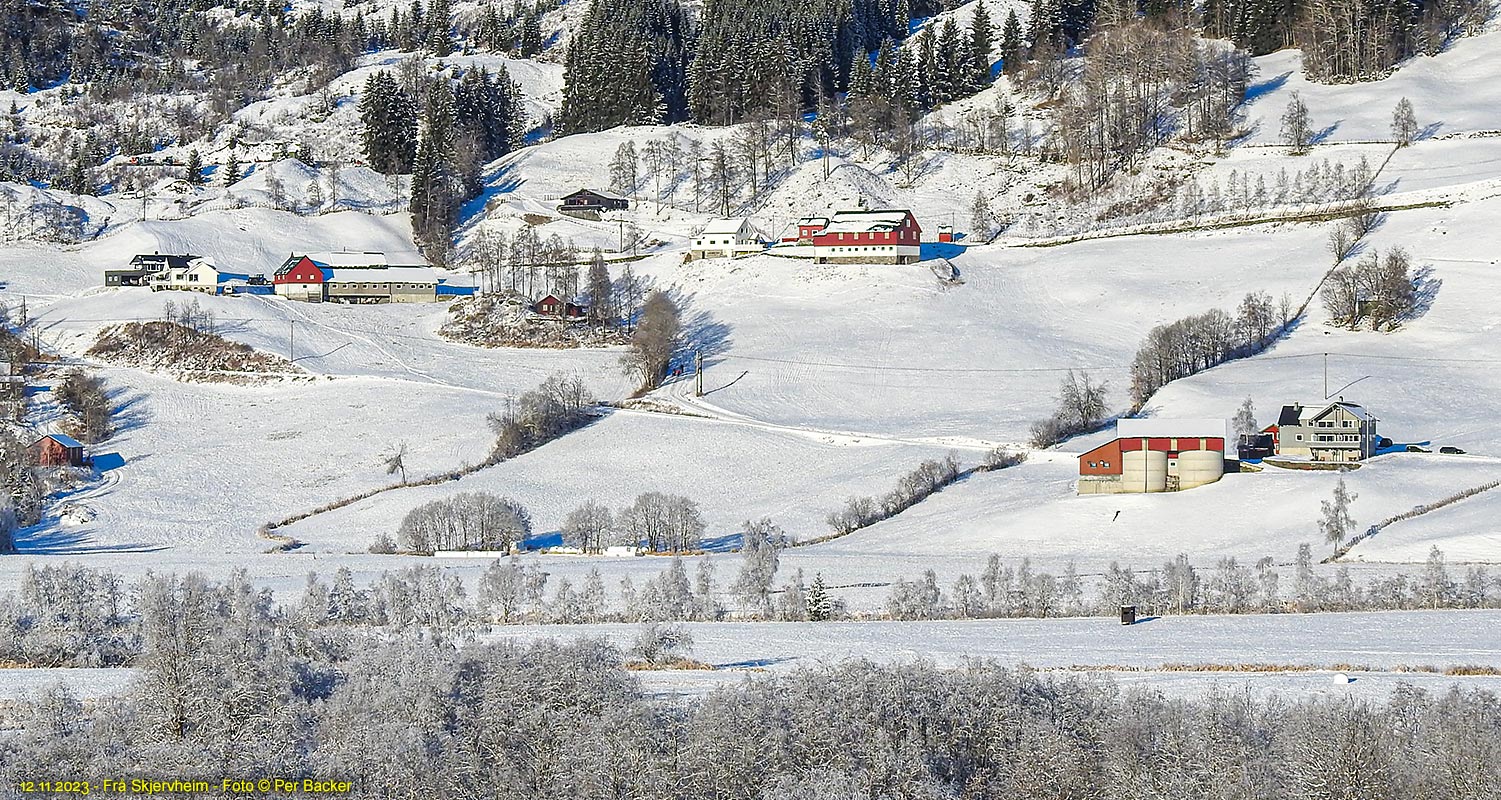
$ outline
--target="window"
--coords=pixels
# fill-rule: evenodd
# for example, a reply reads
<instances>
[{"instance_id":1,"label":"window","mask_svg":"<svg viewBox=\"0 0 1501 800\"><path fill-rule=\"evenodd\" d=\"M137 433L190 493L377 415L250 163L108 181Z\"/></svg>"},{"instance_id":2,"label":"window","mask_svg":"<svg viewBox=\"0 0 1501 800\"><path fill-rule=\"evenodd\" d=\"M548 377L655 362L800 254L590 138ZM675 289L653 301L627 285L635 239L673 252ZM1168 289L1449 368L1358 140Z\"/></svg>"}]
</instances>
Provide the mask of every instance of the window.
<instances>
[{"instance_id":1,"label":"window","mask_svg":"<svg viewBox=\"0 0 1501 800\"><path fill-rule=\"evenodd\" d=\"M1088 467L1091 468L1096 468L1096 462L1092 461L1088 462Z\"/></svg>"},{"instance_id":2,"label":"window","mask_svg":"<svg viewBox=\"0 0 1501 800\"><path fill-rule=\"evenodd\" d=\"M1106 461L1101 461L1103 462L1100 462L1102 468L1108 468L1111 466L1110 462Z\"/></svg>"},{"instance_id":3,"label":"window","mask_svg":"<svg viewBox=\"0 0 1501 800\"><path fill-rule=\"evenodd\" d=\"M1295 437L1296 441L1300 441L1300 442L1304 440L1304 438L1302 434L1297 434Z\"/></svg>"}]
</instances>

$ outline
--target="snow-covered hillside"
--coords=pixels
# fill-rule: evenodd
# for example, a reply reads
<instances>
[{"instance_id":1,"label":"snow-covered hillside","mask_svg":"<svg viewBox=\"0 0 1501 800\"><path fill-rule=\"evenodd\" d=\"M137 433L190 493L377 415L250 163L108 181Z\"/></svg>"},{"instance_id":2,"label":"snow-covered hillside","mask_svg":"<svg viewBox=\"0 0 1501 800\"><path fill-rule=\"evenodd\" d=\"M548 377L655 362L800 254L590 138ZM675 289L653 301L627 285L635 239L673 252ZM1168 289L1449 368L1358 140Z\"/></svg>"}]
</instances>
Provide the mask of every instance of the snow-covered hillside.
<instances>
[{"instance_id":1,"label":"snow-covered hillside","mask_svg":"<svg viewBox=\"0 0 1501 800\"><path fill-rule=\"evenodd\" d=\"M484 193L466 206L457 236L461 253L486 228L615 250L631 226L644 233L632 269L681 301L687 327L676 365L700 352L706 395L694 397L691 376L671 381L647 398L684 414L616 411L585 430L452 484L388 492L308 519L286 532L307 544L301 551L264 557L255 528L386 483L382 450L407 441L415 475L481 460L491 446L485 418L553 372L581 377L600 400L622 401L634 388L619 367L620 350L534 351L452 345L435 334L447 315L444 306L290 305L270 298L202 298L225 336L277 354L291 351L312 377L254 386L202 385L126 368L97 366L122 407L120 431L98 449L119 463L78 494L59 499L43 524L19 535L23 550L36 558L79 558L138 572L161 562L221 571L242 562L292 584L315 561L372 571L414 560L358 553L417 506L458 491L483 490L521 500L545 540L586 500L627 505L641 491L670 491L696 499L723 579L741 521L768 516L802 540L827 534L824 518L852 495L881 495L919 461L952 453L968 467L996 444L1019 445L1030 424L1048 415L1061 377L1071 369L1108 381L1113 413L1129 408L1127 370L1141 339L1155 326L1213 308L1230 310L1250 291L1306 301L1332 265L1325 245L1332 222L1315 220L1250 223L1330 205L1269 199L1225 221L1208 212L1163 227L1199 228L1061 242L1042 227L1008 230L993 246L974 238L939 246L933 232L943 223L967 229L977 193L990 198L999 216L1060 221L1058 232L1100 210L1058 202L1059 167L1034 156L933 152L909 175L893 166L890 153L863 158L854 146L828 158L801 141L801 162L775 171L772 187L733 210L776 235L796 218L862 203L912 208L928 232L924 255L948 260L958 281L942 281L933 266L817 266L770 255L683 263L689 239L715 212L680 175L660 187L667 203L639 202L598 222L559 216L557 199L581 187L606 188L615 150L675 138L684 150L730 142L738 131L695 126L624 128L542 141L487 166ZM1385 81L1314 87L1300 76L1296 52L1261 57L1247 114L1252 133L1223 153L1161 149L1116 191L1129 194L1165 175L1229 187L1275 183L1327 161L1352 170L1362 159L1376 175L1377 201L1392 209L1362 247L1408 249L1421 280L1422 312L1391 333L1337 331L1314 300L1307 315L1268 352L1172 383L1149 400L1145 413L1160 417L1229 417L1248 396L1264 425L1284 402L1315 402L1329 392L1367 405L1396 441L1456 445L1471 456L1390 454L1347 476L1361 526L1501 477L1501 113L1494 98L1501 33L1460 40L1448 53L1415 59ZM814 547L788 551L787 567L877 584L932 567L946 577L974 570L987 552L1097 570L1116 560L1149 569L1181 551L1208 565L1225 556L1289 562L1301 542L1320 542L1314 520L1336 476L1285 471L1232 475L1221 483L1173 496L1076 498L1073 454L1103 440L1103 434L1034 454L1028 465L974 475L898 517ZM415 249L400 184L347 165L340 171L337 212L303 216L271 207L312 205L330 171L288 159L258 164L232 189L158 186L148 197L79 198L26 188L35 203L73 204L99 233L76 245L25 239L0 250L0 299L13 307L24 296L44 346L79 364L96 331L111 323L160 316L164 299L145 290L101 290L102 271L137 253L191 251L214 258L223 268L263 274L294 251ZM372 70L397 64L394 53L371 56L332 84L328 99L287 87L283 94L247 107L236 118L250 129L357 161L354 124L359 89ZM1393 526L1360 545L1348 557L1366 562L1421 562L1431 545L1455 560L1500 562L1493 493ZM556 61L455 54L442 63L505 65L538 121L558 107L562 72ZM1290 91L1299 90L1319 128L1332 127L1307 157L1271 146ZM613 583L621 574L653 575L657 561L537 557L550 571L573 576L597 565ZM1432 130L1414 146L1392 153L1390 109L1403 95ZM658 176L644 175L638 195L654 197ZM966 103L992 105L1005 84ZM881 590L870 589L859 603L878 608ZM444 274L451 283L469 285L464 271ZM555 17L580 14L581 3L569 3Z\"/></svg>"}]
</instances>

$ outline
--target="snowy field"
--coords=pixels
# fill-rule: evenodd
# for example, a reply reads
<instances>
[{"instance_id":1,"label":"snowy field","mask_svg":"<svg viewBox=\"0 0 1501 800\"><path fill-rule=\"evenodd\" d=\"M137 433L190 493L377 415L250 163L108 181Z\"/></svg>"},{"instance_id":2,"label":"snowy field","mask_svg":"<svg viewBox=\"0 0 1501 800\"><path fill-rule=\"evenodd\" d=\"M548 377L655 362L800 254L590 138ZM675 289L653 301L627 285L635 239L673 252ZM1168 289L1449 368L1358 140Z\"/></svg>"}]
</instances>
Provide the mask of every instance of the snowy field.
<instances>
[{"instance_id":1,"label":"snowy field","mask_svg":"<svg viewBox=\"0 0 1501 800\"><path fill-rule=\"evenodd\" d=\"M640 673L645 687L666 694L694 694L765 672L775 673L856 659L886 663L925 660L942 667L959 667L972 657L1056 672L1108 676L1120 683L1189 696L1216 690L1291 695L1352 693L1372 697L1386 696L1400 681L1438 692L1461 682L1501 691L1501 678L1493 676L1456 676L1404 670L1415 668L1443 670L1461 666L1501 667L1501 650L1496 637L1501 611L1165 617L1125 627L1110 619L1000 620L932 622L688 624L694 643L691 656L716 667L713 672ZM605 637L627 649L639 630L634 625L500 627L490 638L523 641L552 637ZM1296 667L1298 671L1218 672L1192 668L1237 665ZM1339 683L1333 673L1345 669L1354 680Z\"/></svg>"},{"instance_id":2,"label":"snowy field","mask_svg":"<svg viewBox=\"0 0 1501 800\"><path fill-rule=\"evenodd\" d=\"M1023 666L1060 676L1078 676L1187 698L1214 692L1246 692L1258 697L1353 696L1381 701L1401 683L1438 694L1460 684L1501 692L1501 677L1490 675L1448 676L1444 671L1459 667L1501 668L1501 650L1496 640L1501 611L1469 611L1165 617L1123 627L1110 618L1080 619L833 623L691 623L686 626L694 640L690 655L715 669L635 672L645 692L662 697L693 696L758 677L856 660L884 663L929 662L941 667L961 667L970 659L990 659L1007 666ZM60 684L84 700L124 692L134 675L131 669L0 669L0 720L7 704ZM606 638L627 650L640 629L633 625L511 626L497 628L482 641ZM1237 667L1244 671L1222 671L1214 668Z\"/></svg>"}]
</instances>

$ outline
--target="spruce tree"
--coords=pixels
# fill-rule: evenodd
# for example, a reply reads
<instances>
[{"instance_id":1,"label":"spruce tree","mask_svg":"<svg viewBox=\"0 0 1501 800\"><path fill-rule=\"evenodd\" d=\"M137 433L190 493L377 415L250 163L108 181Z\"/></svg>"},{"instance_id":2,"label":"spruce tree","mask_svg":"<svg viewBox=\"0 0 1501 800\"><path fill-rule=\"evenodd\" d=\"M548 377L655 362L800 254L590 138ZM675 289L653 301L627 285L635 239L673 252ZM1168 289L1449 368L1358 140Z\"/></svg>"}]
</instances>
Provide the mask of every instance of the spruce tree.
<instances>
[{"instance_id":1,"label":"spruce tree","mask_svg":"<svg viewBox=\"0 0 1501 800\"><path fill-rule=\"evenodd\" d=\"M985 3L981 0L976 6L976 10L972 20L969 39L972 69L971 84L978 89L991 83L991 52L995 45L993 25Z\"/></svg>"},{"instance_id":2,"label":"spruce tree","mask_svg":"<svg viewBox=\"0 0 1501 800\"><path fill-rule=\"evenodd\" d=\"M75 147L70 158L67 170L62 177L60 184L64 191L79 195L92 194L90 183L88 179L81 152Z\"/></svg>"},{"instance_id":3,"label":"spruce tree","mask_svg":"<svg viewBox=\"0 0 1501 800\"><path fill-rule=\"evenodd\" d=\"M542 39L540 22L535 12L525 16L521 24L517 40L517 51L520 58L532 58L542 51Z\"/></svg>"},{"instance_id":4,"label":"spruce tree","mask_svg":"<svg viewBox=\"0 0 1501 800\"><path fill-rule=\"evenodd\" d=\"M831 617L833 612L833 601L829 594L827 585L819 572L806 593L807 619L814 622L828 621Z\"/></svg>"},{"instance_id":5,"label":"spruce tree","mask_svg":"<svg viewBox=\"0 0 1501 800\"><path fill-rule=\"evenodd\" d=\"M450 33L450 23L451 11L450 0L433 0L427 11L427 27L426 48L439 57L447 56L453 52L453 45Z\"/></svg>"},{"instance_id":6,"label":"spruce tree","mask_svg":"<svg viewBox=\"0 0 1501 800\"><path fill-rule=\"evenodd\" d=\"M450 232L457 215L459 200L455 166L456 154L455 114L453 95L446 79L432 83L424 112L424 134L417 150L413 171L410 206L414 234L430 261L441 266L447 262Z\"/></svg>"},{"instance_id":7,"label":"spruce tree","mask_svg":"<svg viewBox=\"0 0 1501 800\"><path fill-rule=\"evenodd\" d=\"M203 183L204 179L202 161L198 151L195 147L188 152L185 169L186 175L186 180L191 184L195 185Z\"/></svg>"},{"instance_id":8,"label":"spruce tree","mask_svg":"<svg viewBox=\"0 0 1501 800\"><path fill-rule=\"evenodd\" d=\"M1014 8L1008 14L1003 30L1001 48L1001 56L1004 69L1009 73L1020 67L1022 55L1022 29Z\"/></svg>"},{"instance_id":9,"label":"spruce tree","mask_svg":"<svg viewBox=\"0 0 1501 800\"><path fill-rule=\"evenodd\" d=\"M382 70L371 75L367 80L359 108L361 123L361 140L368 164L375 170L388 175L405 173L410 167L416 150L417 116L415 107L410 98L400 88L390 72Z\"/></svg>"},{"instance_id":10,"label":"spruce tree","mask_svg":"<svg viewBox=\"0 0 1501 800\"><path fill-rule=\"evenodd\" d=\"M242 167L237 155L232 152L224 166L224 185L229 187L240 180Z\"/></svg>"}]
</instances>

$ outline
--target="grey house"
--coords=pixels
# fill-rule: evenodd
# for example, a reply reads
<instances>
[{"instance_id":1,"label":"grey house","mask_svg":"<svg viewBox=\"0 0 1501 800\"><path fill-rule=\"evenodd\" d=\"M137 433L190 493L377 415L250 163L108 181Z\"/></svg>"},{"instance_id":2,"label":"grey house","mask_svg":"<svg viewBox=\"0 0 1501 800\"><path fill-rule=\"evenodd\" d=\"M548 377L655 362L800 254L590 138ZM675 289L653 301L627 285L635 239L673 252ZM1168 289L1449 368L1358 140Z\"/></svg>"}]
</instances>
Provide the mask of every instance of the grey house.
<instances>
[{"instance_id":1,"label":"grey house","mask_svg":"<svg viewBox=\"0 0 1501 800\"><path fill-rule=\"evenodd\" d=\"M1279 455L1306 457L1321 462L1351 462L1363 460L1375 454L1379 437L1376 431L1377 419L1360 405L1340 400L1324 406L1306 406L1295 404L1283 406L1277 424L1266 430L1274 435L1276 451Z\"/></svg>"}]
</instances>

